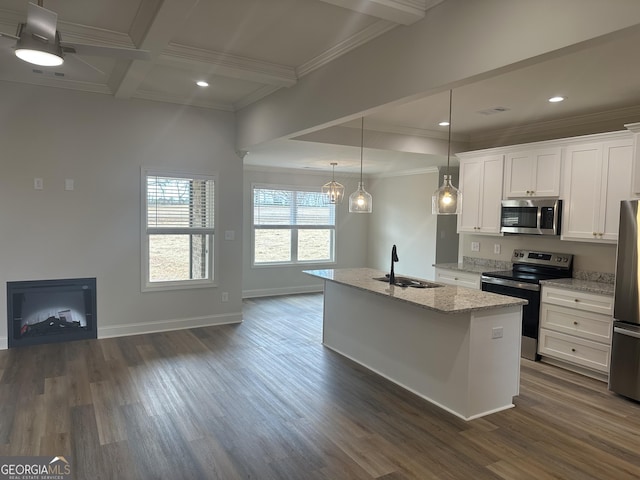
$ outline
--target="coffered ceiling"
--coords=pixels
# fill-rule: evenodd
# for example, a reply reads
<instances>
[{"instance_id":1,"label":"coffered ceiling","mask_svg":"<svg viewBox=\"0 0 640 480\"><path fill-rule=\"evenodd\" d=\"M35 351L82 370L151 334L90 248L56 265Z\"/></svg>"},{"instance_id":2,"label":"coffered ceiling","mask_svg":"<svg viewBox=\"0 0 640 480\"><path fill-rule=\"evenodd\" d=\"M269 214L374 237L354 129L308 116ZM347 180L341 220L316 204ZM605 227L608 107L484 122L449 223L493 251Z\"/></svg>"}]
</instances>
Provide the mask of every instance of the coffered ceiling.
<instances>
[{"instance_id":1,"label":"coffered ceiling","mask_svg":"<svg viewBox=\"0 0 640 480\"><path fill-rule=\"evenodd\" d=\"M14 57L12 40L0 37L0 81L17 82L107 94L122 99L145 99L235 112L281 89L289 88L314 71L377 37L420 21L431 8L437 8L444 0L44 0L44 7L58 13L58 29L64 41L107 46L139 48L150 52L150 60L125 61L107 57L67 55L61 68L36 68ZM640 62L636 62L640 31L632 32L574 50L455 88L453 106L453 131L455 140L478 147L499 143L508 131L512 140L544 138L570 133L575 125L591 125L581 130L588 131L640 120ZM359 121L350 121L340 127L351 131L354 140L334 143L318 139L281 140L256 148L244 159L247 164L320 169L328 160L343 159L347 170L359 170ZM446 140L446 128L436 125L448 115L448 92L441 92L366 115L367 140L380 133ZM26 20L27 0L0 0L0 32L15 34L17 25ZM372 149L365 158L370 172L387 170L390 162ZM407 152L407 165L424 165L417 150ZM549 104L545 99L558 93L569 97L562 104ZM441 151L426 163L437 166L445 161ZM210 83L206 88L195 86L198 79Z\"/></svg>"}]
</instances>

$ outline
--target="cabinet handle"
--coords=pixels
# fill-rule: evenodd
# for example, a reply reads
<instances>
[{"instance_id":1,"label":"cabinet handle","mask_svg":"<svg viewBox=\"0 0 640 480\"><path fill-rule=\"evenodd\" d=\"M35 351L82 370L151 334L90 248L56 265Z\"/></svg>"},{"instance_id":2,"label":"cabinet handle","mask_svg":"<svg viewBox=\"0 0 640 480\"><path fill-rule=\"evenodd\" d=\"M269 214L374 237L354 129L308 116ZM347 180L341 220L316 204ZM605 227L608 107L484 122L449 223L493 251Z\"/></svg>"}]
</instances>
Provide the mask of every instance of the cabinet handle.
<instances>
[{"instance_id":1,"label":"cabinet handle","mask_svg":"<svg viewBox=\"0 0 640 480\"><path fill-rule=\"evenodd\" d=\"M576 321L574 321L573 324L577 326L579 323Z\"/></svg>"},{"instance_id":2,"label":"cabinet handle","mask_svg":"<svg viewBox=\"0 0 640 480\"><path fill-rule=\"evenodd\" d=\"M592 234L594 237L598 235L597 234L596 232L592 232Z\"/></svg>"},{"instance_id":3,"label":"cabinet handle","mask_svg":"<svg viewBox=\"0 0 640 480\"><path fill-rule=\"evenodd\" d=\"M454 280L457 281L460 279L458 277L454 277Z\"/></svg>"},{"instance_id":4,"label":"cabinet handle","mask_svg":"<svg viewBox=\"0 0 640 480\"><path fill-rule=\"evenodd\" d=\"M576 349L575 348L571 348L572 353L573 352L576 352Z\"/></svg>"},{"instance_id":5,"label":"cabinet handle","mask_svg":"<svg viewBox=\"0 0 640 480\"><path fill-rule=\"evenodd\" d=\"M579 299L575 298L574 301L575 302L579 302Z\"/></svg>"}]
</instances>

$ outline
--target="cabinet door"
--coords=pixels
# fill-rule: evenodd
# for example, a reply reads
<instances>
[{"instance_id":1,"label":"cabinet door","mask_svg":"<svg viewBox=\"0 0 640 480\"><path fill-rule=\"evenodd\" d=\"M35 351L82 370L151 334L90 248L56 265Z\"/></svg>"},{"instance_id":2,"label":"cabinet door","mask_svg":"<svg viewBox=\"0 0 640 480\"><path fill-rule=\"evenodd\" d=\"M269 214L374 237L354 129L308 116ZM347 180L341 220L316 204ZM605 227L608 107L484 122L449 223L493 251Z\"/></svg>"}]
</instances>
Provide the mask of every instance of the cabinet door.
<instances>
[{"instance_id":1,"label":"cabinet door","mask_svg":"<svg viewBox=\"0 0 640 480\"><path fill-rule=\"evenodd\" d=\"M457 228L458 232L463 232L478 233L479 224L479 214L481 206L480 200L483 171L483 160L479 158L460 161L460 189L462 197L461 212L458 216L458 223Z\"/></svg>"},{"instance_id":2,"label":"cabinet door","mask_svg":"<svg viewBox=\"0 0 640 480\"><path fill-rule=\"evenodd\" d=\"M507 154L505 162L505 198L514 198L529 197L533 189L533 185L534 173L536 169L531 153L528 151Z\"/></svg>"},{"instance_id":3,"label":"cabinet door","mask_svg":"<svg viewBox=\"0 0 640 480\"><path fill-rule=\"evenodd\" d=\"M533 195L537 197L558 197L560 193L561 161L561 148L553 148L544 150L536 151L533 156L535 168L534 177L534 183L532 186Z\"/></svg>"},{"instance_id":4,"label":"cabinet door","mask_svg":"<svg viewBox=\"0 0 640 480\"><path fill-rule=\"evenodd\" d=\"M561 148L552 148L511 153L506 156L505 165L505 198L542 197L558 197L560 193L561 155Z\"/></svg>"},{"instance_id":5,"label":"cabinet door","mask_svg":"<svg viewBox=\"0 0 640 480\"><path fill-rule=\"evenodd\" d=\"M601 178L602 172L602 144L573 145L566 148L566 153L564 175L564 194L566 198L563 213L562 239L590 240L598 240L597 234L598 230L602 184Z\"/></svg>"},{"instance_id":6,"label":"cabinet door","mask_svg":"<svg viewBox=\"0 0 640 480\"><path fill-rule=\"evenodd\" d=\"M480 221L480 229L481 233L485 233L500 234L500 223L502 192L503 183L504 157L502 154L484 158L483 167L483 176L481 198Z\"/></svg>"},{"instance_id":7,"label":"cabinet door","mask_svg":"<svg viewBox=\"0 0 640 480\"><path fill-rule=\"evenodd\" d=\"M633 156L633 142L629 140L621 140L617 141L607 142L603 145L603 173L602 177L606 192L601 205L599 236L603 241L617 242L620 210L620 202L631 197L632 166Z\"/></svg>"}]
</instances>

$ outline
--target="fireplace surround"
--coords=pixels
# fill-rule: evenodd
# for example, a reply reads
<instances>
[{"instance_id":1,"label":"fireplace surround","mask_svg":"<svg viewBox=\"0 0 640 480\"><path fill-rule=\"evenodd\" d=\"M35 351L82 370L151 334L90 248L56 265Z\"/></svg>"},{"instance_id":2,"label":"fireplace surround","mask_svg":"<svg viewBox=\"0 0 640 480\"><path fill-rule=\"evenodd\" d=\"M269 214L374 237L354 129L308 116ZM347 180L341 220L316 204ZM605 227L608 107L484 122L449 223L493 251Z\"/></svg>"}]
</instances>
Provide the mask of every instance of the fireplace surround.
<instances>
[{"instance_id":1,"label":"fireplace surround","mask_svg":"<svg viewBox=\"0 0 640 480\"><path fill-rule=\"evenodd\" d=\"M85 339L97 338L96 313L96 278L74 278L70 279L7 282L8 348L21 346L62 342Z\"/></svg>"}]
</instances>

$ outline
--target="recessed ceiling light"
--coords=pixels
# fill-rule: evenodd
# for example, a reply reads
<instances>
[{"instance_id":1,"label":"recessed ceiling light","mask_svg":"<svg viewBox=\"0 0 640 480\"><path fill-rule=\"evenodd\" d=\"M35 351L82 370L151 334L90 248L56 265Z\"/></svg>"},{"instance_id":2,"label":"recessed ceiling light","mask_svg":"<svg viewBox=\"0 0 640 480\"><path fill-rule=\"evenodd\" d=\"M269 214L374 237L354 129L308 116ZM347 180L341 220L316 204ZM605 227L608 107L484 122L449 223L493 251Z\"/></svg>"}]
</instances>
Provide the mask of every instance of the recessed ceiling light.
<instances>
[{"instance_id":1,"label":"recessed ceiling light","mask_svg":"<svg viewBox=\"0 0 640 480\"><path fill-rule=\"evenodd\" d=\"M449 126L449 122L447 121L443 121L439 123L439 126Z\"/></svg>"},{"instance_id":2,"label":"recessed ceiling light","mask_svg":"<svg viewBox=\"0 0 640 480\"><path fill-rule=\"evenodd\" d=\"M548 101L552 103L555 103L564 101L566 98L567 97L559 96L555 96L548 99Z\"/></svg>"},{"instance_id":3,"label":"recessed ceiling light","mask_svg":"<svg viewBox=\"0 0 640 480\"><path fill-rule=\"evenodd\" d=\"M201 87L208 87L209 85L209 83L205 81L201 80L202 81L197 81L196 84L197 85Z\"/></svg>"}]
</instances>

